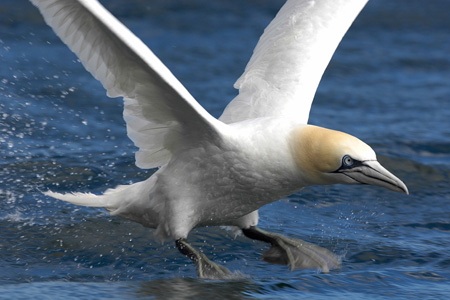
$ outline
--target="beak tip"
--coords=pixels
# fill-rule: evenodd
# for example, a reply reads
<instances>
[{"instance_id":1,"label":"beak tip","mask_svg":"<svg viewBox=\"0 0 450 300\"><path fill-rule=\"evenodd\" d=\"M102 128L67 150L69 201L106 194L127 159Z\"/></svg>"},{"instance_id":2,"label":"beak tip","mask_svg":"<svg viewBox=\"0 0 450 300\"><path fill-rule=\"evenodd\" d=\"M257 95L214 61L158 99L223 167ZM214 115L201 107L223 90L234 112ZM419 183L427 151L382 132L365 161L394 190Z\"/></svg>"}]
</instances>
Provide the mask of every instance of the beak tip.
<instances>
[{"instance_id":1,"label":"beak tip","mask_svg":"<svg viewBox=\"0 0 450 300\"><path fill-rule=\"evenodd\" d=\"M398 188L401 190L398 192L401 192L407 195L409 195L409 191L406 185L401 181L399 181L398 186Z\"/></svg>"}]
</instances>

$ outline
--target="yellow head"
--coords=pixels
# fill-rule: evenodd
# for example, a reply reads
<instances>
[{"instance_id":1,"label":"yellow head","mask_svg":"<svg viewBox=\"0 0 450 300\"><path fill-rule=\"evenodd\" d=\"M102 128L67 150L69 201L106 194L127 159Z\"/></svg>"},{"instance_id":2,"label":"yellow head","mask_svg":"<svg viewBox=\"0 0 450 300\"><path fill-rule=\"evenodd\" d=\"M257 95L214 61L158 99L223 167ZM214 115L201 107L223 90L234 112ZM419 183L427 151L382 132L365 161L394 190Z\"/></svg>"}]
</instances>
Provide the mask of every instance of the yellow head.
<instances>
[{"instance_id":1,"label":"yellow head","mask_svg":"<svg viewBox=\"0 0 450 300\"><path fill-rule=\"evenodd\" d=\"M300 171L306 180L311 184L332 184L336 183L355 184L372 184L381 186L393 190L408 193L406 186L399 179L389 172L377 162L376 155L372 148L357 138L345 133L310 125L295 129L292 136L292 151L294 159Z\"/></svg>"}]
</instances>

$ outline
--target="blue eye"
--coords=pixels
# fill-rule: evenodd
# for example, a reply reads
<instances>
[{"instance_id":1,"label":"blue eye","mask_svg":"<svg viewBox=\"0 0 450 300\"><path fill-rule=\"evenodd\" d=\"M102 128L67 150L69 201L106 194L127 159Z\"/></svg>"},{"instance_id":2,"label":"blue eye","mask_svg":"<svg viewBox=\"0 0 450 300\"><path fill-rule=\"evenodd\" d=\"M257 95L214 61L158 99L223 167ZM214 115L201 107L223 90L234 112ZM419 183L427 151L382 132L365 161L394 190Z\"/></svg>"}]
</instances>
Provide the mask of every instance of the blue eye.
<instances>
[{"instance_id":1,"label":"blue eye","mask_svg":"<svg viewBox=\"0 0 450 300\"><path fill-rule=\"evenodd\" d=\"M342 160L342 162L343 166L347 167L351 167L354 163L354 161L349 155L345 155Z\"/></svg>"}]
</instances>

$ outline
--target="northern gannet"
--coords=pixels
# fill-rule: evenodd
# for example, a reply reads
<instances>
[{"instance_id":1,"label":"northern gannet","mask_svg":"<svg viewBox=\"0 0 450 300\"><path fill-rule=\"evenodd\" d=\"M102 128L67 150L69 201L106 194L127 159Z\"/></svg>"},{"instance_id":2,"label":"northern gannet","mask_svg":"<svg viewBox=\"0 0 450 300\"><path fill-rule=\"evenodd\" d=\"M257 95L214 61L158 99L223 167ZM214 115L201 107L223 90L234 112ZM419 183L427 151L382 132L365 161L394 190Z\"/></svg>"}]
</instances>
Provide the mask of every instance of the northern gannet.
<instances>
[{"instance_id":1,"label":"northern gannet","mask_svg":"<svg viewBox=\"0 0 450 300\"><path fill-rule=\"evenodd\" d=\"M355 137L344 133L308 124L308 116L315 92L323 73L340 41L368 0L288 0L263 33L244 72L234 85L240 92L228 105L219 119L212 117L190 94L149 48L96 0L30 0L39 9L45 20L62 40L79 58L86 69L103 84L109 97L124 97L124 114L128 135L139 149L136 155L136 165L141 168L160 168L145 181L106 190L102 196L89 193L73 193L63 194L47 191L46 195L78 205L107 208L111 214L135 221L147 227L155 228L155 236L160 239L173 239L180 252L188 256L195 263L199 278L225 278L231 274L228 269L211 261L187 241L189 232L196 227L221 225L239 227L245 236L272 244L262 258L268 262L288 265L291 269L304 268L319 268L326 272L340 263L339 258L328 250L303 241L264 231L258 228L258 208L312 185L345 184L369 184L408 194L405 184L379 164L371 147Z\"/></svg>"}]
</instances>

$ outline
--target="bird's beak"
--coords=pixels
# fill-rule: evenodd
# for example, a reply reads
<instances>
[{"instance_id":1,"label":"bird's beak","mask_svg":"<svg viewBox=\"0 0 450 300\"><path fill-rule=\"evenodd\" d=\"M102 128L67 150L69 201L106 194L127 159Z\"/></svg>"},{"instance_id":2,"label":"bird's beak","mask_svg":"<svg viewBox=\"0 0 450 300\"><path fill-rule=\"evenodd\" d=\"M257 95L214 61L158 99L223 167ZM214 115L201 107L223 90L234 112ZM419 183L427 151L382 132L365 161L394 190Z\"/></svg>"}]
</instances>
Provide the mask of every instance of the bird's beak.
<instances>
[{"instance_id":1,"label":"bird's beak","mask_svg":"<svg viewBox=\"0 0 450 300\"><path fill-rule=\"evenodd\" d=\"M361 184L365 184L376 185L395 191L404 193L409 194L408 190L405 184L399 179L394 175L384 168L379 162L375 160L365 161L360 165L354 168L346 170L343 173Z\"/></svg>"}]
</instances>

